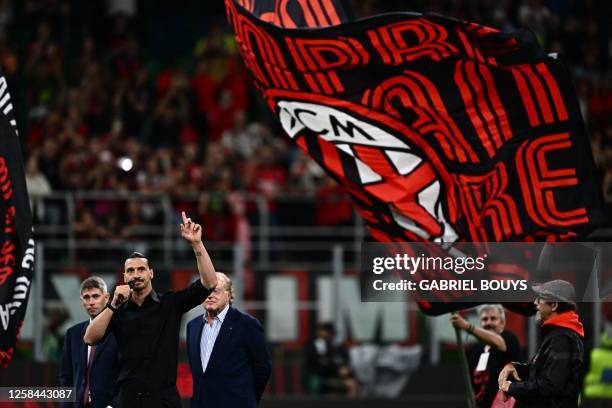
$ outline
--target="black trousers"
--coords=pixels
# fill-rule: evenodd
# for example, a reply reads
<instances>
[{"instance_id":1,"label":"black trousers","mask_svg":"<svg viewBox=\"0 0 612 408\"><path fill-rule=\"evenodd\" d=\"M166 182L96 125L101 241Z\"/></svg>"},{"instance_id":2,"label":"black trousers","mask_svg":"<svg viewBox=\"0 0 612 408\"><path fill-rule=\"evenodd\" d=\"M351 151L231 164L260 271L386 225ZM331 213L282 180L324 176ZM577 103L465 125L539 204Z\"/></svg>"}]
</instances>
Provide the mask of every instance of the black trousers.
<instances>
[{"instance_id":1,"label":"black trousers","mask_svg":"<svg viewBox=\"0 0 612 408\"><path fill-rule=\"evenodd\" d=\"M121 388L119 393L118 402L118 408L181 408L181 402L179 394L175 386L165 390L152 392L147 390L137 391L129 389Z\"/></svg>"}]
</instances>

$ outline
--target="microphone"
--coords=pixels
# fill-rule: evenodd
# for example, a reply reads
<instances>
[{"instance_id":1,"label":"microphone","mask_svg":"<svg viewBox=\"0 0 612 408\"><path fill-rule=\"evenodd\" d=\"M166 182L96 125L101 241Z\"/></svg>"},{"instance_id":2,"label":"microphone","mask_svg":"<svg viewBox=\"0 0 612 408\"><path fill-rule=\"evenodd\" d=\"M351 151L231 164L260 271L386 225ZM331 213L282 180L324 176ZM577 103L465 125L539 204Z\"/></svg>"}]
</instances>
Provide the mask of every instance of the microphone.
<instances>
[{"instance_id":1,"label":"microphone","mask_svg":"<svg viewBox=\"0 0 612 408\"><path fill-rule=\"evenodd\" d=\"M126 298L120 294L118 297L119 304L120 303L124 303L130 297ZM128 281L130 282L126 282L129 287L133 290L135 286L135 281Z\"/></svg>"}]
</instances>

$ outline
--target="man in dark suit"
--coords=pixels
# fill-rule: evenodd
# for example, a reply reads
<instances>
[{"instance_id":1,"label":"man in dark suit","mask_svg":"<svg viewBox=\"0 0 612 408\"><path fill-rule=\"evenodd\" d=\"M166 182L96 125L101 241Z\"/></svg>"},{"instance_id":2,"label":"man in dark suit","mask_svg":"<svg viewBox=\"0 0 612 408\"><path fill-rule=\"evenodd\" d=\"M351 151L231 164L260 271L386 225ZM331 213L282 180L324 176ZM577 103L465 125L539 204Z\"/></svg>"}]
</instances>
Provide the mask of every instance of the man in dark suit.
<instances>
[{"instance_id":1,"label":"man in dark suit","mask_svg":"<svg viewBox=\"0 0 612 408\"><path fill-rule=\"evenodd\" d=\"M106 283L101 278L93 276L83 281L80 288L80 296L81 302L91 319L80 323L68 329L65 336L60 369L60 384L64 387L74 387L76 394L75 404L64 402L63 406L102 408L110 406L116 406L116 400L118 389L115 384L118 373L117 344L114 336L110 335L102 342L92 347L84 343L83 338L86 328L94 317L104 309L109 297Z\"/></svg>"},{"instance_id":2,"label":"man in dark suit","mask_svg":"<svg viewBox=\"0 0 612 408\"><path fill-rule=\"evenodd\" d=\"M193 381L193 395L190 407L218 408L254 408L258 406L271 373L271 366L262 326L256 319L231 307L233 296L232 283L228 276L222 273L217 273L218 284L216 289L210 294L203 304L205 311L204 315L191 320L187 326L187 349Z\"/></svg>"}]
</instances>

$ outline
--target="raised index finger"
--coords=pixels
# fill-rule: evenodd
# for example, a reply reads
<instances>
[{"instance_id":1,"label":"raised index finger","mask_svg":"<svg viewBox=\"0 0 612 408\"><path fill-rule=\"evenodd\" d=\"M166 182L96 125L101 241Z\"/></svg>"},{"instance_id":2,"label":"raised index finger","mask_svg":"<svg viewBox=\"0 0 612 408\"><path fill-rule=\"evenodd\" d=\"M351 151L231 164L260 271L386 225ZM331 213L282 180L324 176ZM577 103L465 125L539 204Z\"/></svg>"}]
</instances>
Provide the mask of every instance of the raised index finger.
<instances>
[{"instance_id":1,"label":"raised index finger","mask_svg":"<svg viewBox=\"0 0 612 408\"><path fill-rule=\"evenodd\" d=\"M185 211L183 211L181 212L182 216L183 222L185 225L187 222L188 221L186 216Z\"/></svg>"}]
</instances>

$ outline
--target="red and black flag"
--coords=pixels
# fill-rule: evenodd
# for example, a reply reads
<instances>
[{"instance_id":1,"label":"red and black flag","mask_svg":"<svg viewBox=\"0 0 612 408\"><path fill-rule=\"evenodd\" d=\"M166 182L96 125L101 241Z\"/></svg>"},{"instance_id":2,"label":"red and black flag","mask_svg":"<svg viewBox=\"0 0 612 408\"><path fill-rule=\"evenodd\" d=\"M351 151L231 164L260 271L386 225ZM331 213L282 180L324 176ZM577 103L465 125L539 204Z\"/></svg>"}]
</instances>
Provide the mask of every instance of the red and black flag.
<instances>
[{"instance_id":1,"label":"red and black flag","mask_svg":"<svg viewBox=\"0 0 612 408\"><path fill-rule=\"evenodd\" d=\"M276 113L289 136L352 195L375 240L384 242L430 240L439 242L466 241L560 240L575 239L603 219L600 190L587 136L568 70L559 59L546 55L531 36L506 34L491 28L439 16L410 13L387 14L344 24L338 3L329 0L287 1L226 0L227 13L245 62L270 108Z\"/></svg>"},{"instance_id":2,"label":"red and black flag","mask_svg":"<svg viewBox=\"0 0 612 408\"><path fill-rule=\"evenodd\" d=\"M25 180L21 149L11 101L5 77L0 72L0 213L2 229L1 233L0 274L0 366L6 367L12 358L14 348L25 314L34 266L34 242L32 238L32 220Z\"/></svg>"},{"instance_id":3,"label":"red and black flag","mask_svg":"<svg viewBox=\"0 0 612 408\"><path fill-rule=\"evenodd\" d=\"M381 242L429 241L440 242L561 241L579 239L604 220L600 184L569 72L561 60L544 52L530 33L507 34L488 27L436 15L413 13L392 13L347 23L338 1L327 0L289 1L226 0L226 9L243 57L268 105L277 116L289 137L316 161L352 196L374 239Z\"/></svg>"},{"instance_id":4,"label":"red and black flag","mask_svg":"<svg viewBox=\"0 0 612 408\"><path fill-rule=\"evenodd\" d=\"M348 18L346 13L339 0L237 0L235 3L259 19L284 28L304 28L308 27L313 28L337 25L346 22Z\"/></svg>"}]
</instances>

